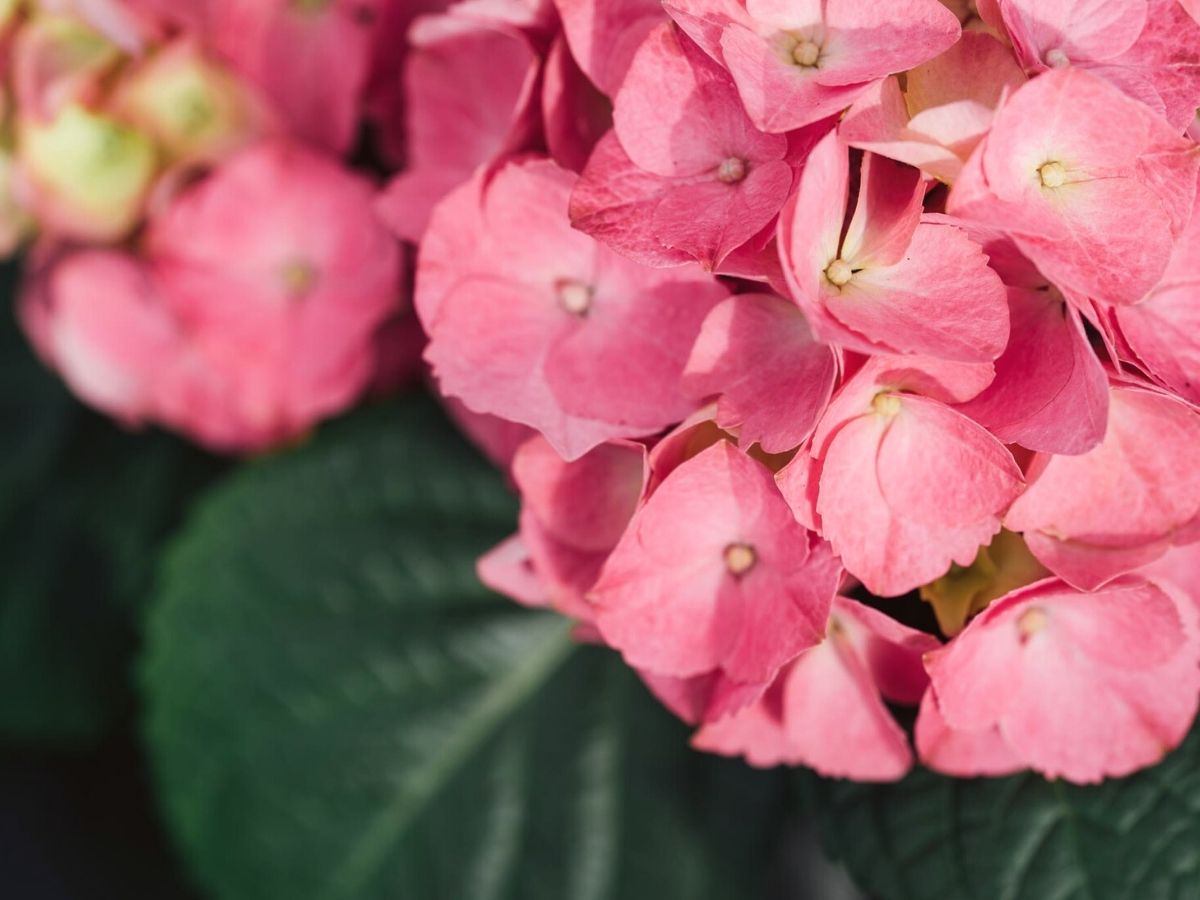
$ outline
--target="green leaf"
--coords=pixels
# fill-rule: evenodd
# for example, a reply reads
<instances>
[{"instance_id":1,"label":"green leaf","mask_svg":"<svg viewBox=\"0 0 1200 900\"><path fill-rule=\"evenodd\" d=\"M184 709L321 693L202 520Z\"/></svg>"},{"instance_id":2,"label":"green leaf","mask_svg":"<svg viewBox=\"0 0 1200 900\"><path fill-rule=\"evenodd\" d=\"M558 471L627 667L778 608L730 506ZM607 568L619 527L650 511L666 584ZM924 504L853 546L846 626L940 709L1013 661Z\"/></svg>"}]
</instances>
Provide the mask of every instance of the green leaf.
<instances>
[{"instance_id":1,"label":"green leaf","mask_svg":"<svg viewBox=\"0 0 1200 900\"><path fill-rule=\"evenodd\" d=\"M763 897L758 885L780 785L775 776L688 752L685 730L656 704L614 653L575 643L561 617L524 609L487 593L473 575L475 558L513 528L516 507L498 475L458 438L428 400L357 415L298 451L242 471L207 499L167 559L161 596L151 618L144 681L149 707L146 731L168 819L200 882L220 900L413 898L417 900L654 900Z\"/></svg>"},{"instance_id":2,"label":"green leaf","mask_svg":"<svg viewBox=\"0 0 1200 900\"><path fill-rule=\"evenodd\" d=\"M951 779L920 770L896 785L876 786L812 779L809 785L827 848L841 858L864 888L882 900L1192 900L1200 895L1200 730L1196 730L1180 748L1159 765L1126 778L1088 787L1048 781L1032 773L1000 779Z\"/></svg>"},{"instance_id":3,"label":"green leaf","mask_svg":"<svg viewBox=\"0 0 1200 900\"><path fill-rule=\"evenodd\" d=\"M217 470L216 462L164 435L132 435L84 409L34 357L10 315L0 316L0 569L5 573L0 585L0 736L25 741L94 740L129 707L132 696L127 669L136 641L134 610L147 595L160 543L176 521L187 498ZM14 293L15 266L0 268L0 293Z\"/></svg>"}]
</instances>

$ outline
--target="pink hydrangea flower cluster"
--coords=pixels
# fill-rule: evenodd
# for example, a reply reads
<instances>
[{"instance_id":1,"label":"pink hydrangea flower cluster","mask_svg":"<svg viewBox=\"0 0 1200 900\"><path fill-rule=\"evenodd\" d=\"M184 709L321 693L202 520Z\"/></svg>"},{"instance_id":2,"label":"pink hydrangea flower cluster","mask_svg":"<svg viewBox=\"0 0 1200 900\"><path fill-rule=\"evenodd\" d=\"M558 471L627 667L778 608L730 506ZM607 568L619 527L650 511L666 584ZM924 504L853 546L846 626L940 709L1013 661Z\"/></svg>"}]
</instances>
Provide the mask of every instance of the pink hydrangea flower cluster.
<instances>
[{"instance_id":1,"label":"pink hydrangea flower cluster","mask_svg":"<svg viewBox=\"0 0 1200 900\"><path fill-rule=\"evenodd\" d=\"M393 168L403 159L405 131L402 68L405 30L423 4L404 0L36 0L0 3L0 64L5 75L5 124L0 141L0 253L31 243L19 315L37 350L84 400L130 425L157 422L222 451L253 451L298 438L320 419L341 410L372 386L415 372L420 330L404 323L403 251L376 210L379 186L347 163L367 125L373 130L372 152Z\"/></svg>"},{"instance_id":2,"label":"pink hydrangea flower cluster","mask_svg":"<svg viewBox=\"0 0 1200 900\"><path fill-rule=\"evenodd\" d=\"M455 415L510 473L522 501L518 533L479 562L484 580L524 604L552 607L577 620L579 637L615 648L710 751L864 780L899 779L914 763L965 776L1026 770L1086 783L1154 764L1188 733L1200 702L1200 217L1194 213L1200 158L1200 10L1192 0L100 0L0 0L0 66L6 85L0 140L0 252L30 245L20 318L37 349L83 399L128 424L164 424L218 450L252 451L294 439L371 388L410 372L421 336L405 317L405 242L420 244L414 307L428 341L424 357ZM915 709L912 737L894 715Z\"/></svg>"},{"instance_id":3,"label":"pink hydrangea flower cluster","mask_svg":"<svg viewBox=\"0 0 1200 900\"><path fill-rule=\"evenodd\" d=\"M833 777L896 780L915 763L967 777L1028 769L1082 783L1154 764L1188 733L1200 699L1200 216L1193 216L1199 166L1200 26L1180 0L553 0L466 0L413 25L406 90L411 163L378 205L397 234L421 242L414 304L429 338L425 359L466 425L509 470L522 501L518 533L480 561L485 581L518 600L574 616L580 637L613 646L668 706L696 727L695 746L762 765L803 764ZM916 710L914 744L893 713L905 705Z\"/></svg>"}]
</instances>

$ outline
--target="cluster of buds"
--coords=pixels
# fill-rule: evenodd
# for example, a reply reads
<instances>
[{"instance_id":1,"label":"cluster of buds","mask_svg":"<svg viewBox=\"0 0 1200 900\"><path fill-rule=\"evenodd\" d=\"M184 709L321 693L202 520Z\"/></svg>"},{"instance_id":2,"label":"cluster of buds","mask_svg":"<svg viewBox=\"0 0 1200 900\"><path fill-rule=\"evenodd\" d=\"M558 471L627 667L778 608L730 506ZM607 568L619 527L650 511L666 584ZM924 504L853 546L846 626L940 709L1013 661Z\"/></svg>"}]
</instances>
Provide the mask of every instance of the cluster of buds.
<instances>
[{"instance_id":1,"label":"cluster of buds","mask_svg":"<svg viewBox=\"0 0 1200 900\"><path fill-rule=\"evenodd\" d=\"M1200 98L1200 26L1181 0L894 0L568 0L486 3L468 0L413 25L406 88L411 168L394 179L378 207L396 232L420 243L414 307L430 340L424 357L464 424L509 472L522 500L518 534L480 560L483 580L521 602L554 608L578 620L578 636L615 648L669 707L696 727L695 746L764 765L803 764L829 775L876 781L900 778L915 761L960 776L1031 770L1081 783L1122 775L1157 761L1187 734L1200 704L1200 473L1200 216L1193 216L1200 163L1195 121ZM902 706L917 711L911 731L894 717Z\"/></svg>"},{"instance_id":2,"label":"cluster of buds","mask_svg":"<svg viewBox=\"0 0 1200 900\"><path fill-rule=\"evenodd\" d=\"M401 377L414 367L420 333L404 323L404 252L377 212L376 174L399 167L404 154L403 37L420 4L399 0L12 0L3 4L0 52L5 88L0 153L0 252L28 249L19 316L37 351L85 401L132 426L150 422L177 430L218 451L245 452L296 439L320 419L346 407L371 386ZM374 172L352 170L350 155L371 161Z\"/></svg>"}]
</instances>

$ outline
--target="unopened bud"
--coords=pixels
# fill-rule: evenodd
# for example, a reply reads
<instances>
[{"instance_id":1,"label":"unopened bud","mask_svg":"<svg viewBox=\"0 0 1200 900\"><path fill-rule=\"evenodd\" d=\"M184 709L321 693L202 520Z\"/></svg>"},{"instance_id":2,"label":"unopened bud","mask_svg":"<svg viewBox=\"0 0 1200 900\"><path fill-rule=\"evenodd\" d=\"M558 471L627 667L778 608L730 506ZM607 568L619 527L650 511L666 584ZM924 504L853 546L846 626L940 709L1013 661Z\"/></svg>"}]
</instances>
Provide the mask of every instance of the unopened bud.
<instances>
[{"instance_id":1,"label":"unopened bud","mask_svg":"<svg viewBox=\"0 0 1200 900\"><path fill-rule=\"evenodd\" d=\"M84 240L111 241L122 239L135 227L142 214L144 201L157 171L157 157L153 143L146 135L109 117L73 103L47 124L29 120L20 125L19 158L32 186L38 211L50 227L63 235Z\"/></svg>"}]
</instances>

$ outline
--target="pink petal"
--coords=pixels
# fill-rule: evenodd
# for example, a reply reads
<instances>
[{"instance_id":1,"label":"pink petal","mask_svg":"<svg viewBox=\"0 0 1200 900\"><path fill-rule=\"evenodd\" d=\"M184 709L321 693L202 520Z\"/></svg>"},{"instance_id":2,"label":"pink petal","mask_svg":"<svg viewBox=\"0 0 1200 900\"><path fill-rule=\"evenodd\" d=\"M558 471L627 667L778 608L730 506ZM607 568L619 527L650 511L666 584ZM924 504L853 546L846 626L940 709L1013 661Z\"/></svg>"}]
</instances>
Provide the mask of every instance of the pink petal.
<instances>
[{"instance_id":1,"label":"pink petal","mask_svg":"<svg viewBox=\"0 0 1200 900\"><path fill-rule=\"evenodd\" d=\"M526 141L537 60L527 40L512 32L447 15L420 19L405 66L408 169L396 177L380 204L382 215L403 239L419 241L435 204L451 190L467 180L478 166Z\"/></svg>"},{"instance_id":2,"label":"pink petal","mask_svg":"<svg viewBox=\"0 0 1200 900\"><path fill-rule=\"evenodd\" d=\"M737 85L740 96L751 121L762 131L781 133L807 126L838 112L851 104L869 84L871 78L864 78L862 83L827 85L823 83L816 68L802 68L780 58L778 50L756 32L740 24L730 24L720 35L720 52L725 64Z\"/></svg>"},{"instance_id":3,"label":"pink petal","mask_svg":"<svg viewBox=\"0 0 1200 900\"><path fill-rule=\"evenodd\" d=\"M1026 67L1062 66L1083 61L1099 61L1118 56L1131 47L1141 32L1147 20L1147 3L1143 0L999 0L999 6L1009 33ZM1057 50L1061 57L1047 55Z\"/></svg>"},{"instance_id":4,"label":"pink petal","mask_svg":"<svg viewBox=\"0 0 1200 900\"><path fill-rule=\"evenodd\" d=\"M863 156L857 204L842 241L841 256L859 266L893 266L906 255L921 220L925 190L923 179L917 169L868 153Z\"/></svg>"},{"instance_id":5,"label":"pink petal","mask_svg":"<svg viewBox=\"0 0 1200 900\"><path fill-rule=\"evenodd\" d=\"M904 776L911 765L911 754L905 736L884 705L864 649L875 652L880 642L869 636L868 622L875 623L875 617L866 617L858 604L838 597L833 615L830 635L822 644L804 653L781 674L777 683L757 703L726 719L705 725L694 738L694 745L703 750L746 757L752 765L806 765L829 777L845 777L868 781L892 781ZM844 621L852 631L868 632L860 640L842 631ZM909 650L909 658L919 669L919 656ZM903 653L899 646L893 646L894 652Z\"/></svg>"},{"instance_id":6,"label":"pink petal","mask_svg":"<svg viewBox=\"0 0 1200 900\"><path fill-rule=\"evenodd\" d=\"M999 356L1008 340L1008 314L1003 285L988 265L979 247L958 228L924 221L916 230L904 258L894 266L864 268L839 292L831 287L825 298L826 309L845 326L864 336L868 341L900 352L939 356L950 360L989 361Z\"/></svg>"},{"instance_id":7,"label":"pink petal","mask_svg":"<svg viewBox=\"0 0 1200 900\"><path fill-rule=\"evenodd\" d=\"M662 5L654 0L554 0L562 20L564 33L572 53L580 67L601 91L612 97L620 85L638 47L645 36L663 17Z\"/></svg>"},{"instance_id":8,"label":"pink petal","mask_svg":"<svg viewBox=\"0 0 1200 900\"><path fill-rule=\"evenodd\" d=\"M827 35L828 64L823 60L817 71L819 80L825 85L847 85L875 80L890 74L910 69L937 56L955 44L961 36L961 29L956 16L937 0L895 0L884 7L858 0L827 0L823 5Z\"/></svg>"},{"instance_id":9,"label":"pink petal","mask_svg":"<svg viewBox=\"0 0 1200 900\"><path fill-rule=\"evenodd\" d=\"M900 405L896 414L871 414L851 421L834 436L823 459L817 507L824 533L851 573L876 594L893 597L942 576L953 562L968 566L981 546L999 531L1001 517L1021 489L1020 472L1006 449L975 424L935 401L913 396L887 395Z\"/></svg>"},{"instance_id":10,"label":"pink petal","mask_svg":"<svg viewBox=\"0 0 1200 900\"><path fill-rule=\"evenodd\" d=\"M520 492L524 508L532 512L543 526L559 540L582 550L609 551L615 546L637 507L646 473L646 452L643 445L622 441L601 445L574 462L563 461L544 438L534 437L518 448L512 463L513 478Z\"/></svg>"},{"instance_id":11,"label":"pink petal","mask_svg":"<svg viewBox=\"0 0 1200 900\"><path fill-rule=\"evenodd\" d=\"M665 176L695 175L714 170L731 155L751 163L782 160L787 150L787 139L781 135L765 134L753 127L739 103L737 93L727 73L698 50L668 22L653 29L639 49L614 104L614 128L624 149L640 168Z\"/></svg>"},{"instance_id":12,"label":"pink petal","mask_svg":"<svg viewBox=\"0 0 1200 900\"><path fill-rule=\"evenodd\" d=\"M960 409L1007 443L1017 443L1031 450L1074 455L1084 453L1101 443L1108 423L1108 380L1090 345L1078 313L1049 293L1010 288L1008 294L1012 332L1007 350L996 362L996 379L988 389Z\"/></svg>"},{"instance_id":13,"label":"pink petal","mask_svg":"<svg viewBox=\"0 0 1200 900\"><path fill-rule=\"evenodd\" d=\"M597 624L602 634L635 667L671 676L695 676L720 668L738 683L769 682L783 664L820 639L829 603L840 579L840 570L819 561L820 578L814 580L807 532L798 525L778 492L769 471L722 440L678 467L639 511L607 563L593 592ZM752 548L751 568L737 575L729 568L725 553L735 544Z\"/></svg>"},{"instance_id":14,"label":"pink petal","mask_svg":"<svg viewBox=\"0 0 1200 900\"><path fill-rule=\"evenodd\" d=\"M790 191L794 178L793 169L782 160L753 165L744 179L733 186L711 177L704 177L691 183L676 184L666 191L653 211L650 224L657 239L668 248L683 250L707 269L720 267L732 253L745 245L765 228L774 223L781 201Z\"/></svg>"},{"instance_id":15,"label":"pink petal","mask_svg":"<svg viewBox=\"0 0 1200 900\"><path fill-rule=\"evenodd\" d=\"M1014 531L1041 533L1039 540L1030 540L1032 550L1052 569L1054 560L1044 550L1044 541L1075 542L1102 549L1129 550L1160 543L1200 515L1200 479L1179 477L1179 473L1189 471L1200 434L1200 415L1170 396L1132 387L1112 388L1108 430L1103 442L1084 456L1038 457L1029 469L1029 487L1009 511L1004 524ZM1131 561L1138 565L1147 561L1136 554Z\"/></svg>"},{"instance_id":16,"label":"pink petal","mask_svg":"<svg viewBox=\"0 0 1200 900\"><path fill-rule=\"evenodd\" d=\"M684 377L684 389L697 400L719 395L717 422L720 427L738 434L743 448L758 442L767 453L778 453L797 447L811 434L832 393L837 367L833 352L814 341L802 315L788 302L766 294L742 294L724 301L709 314L693 349Z\"/></svg>"},{"instance_id":17,"label":"pink petal","mask_svg":"<svg viewBox=\"0 0 1200 900\"><path fill-rule=\"evenodd\" d=\"M1007 596L975 619L957 639L930 659L929 670L941 712L950 728L978 731L997 725L1005 742L1020 760L1048 776L1084 783L1125 774L1155 762L1185 737L1200 698L1200 670L1194 620L1181 620L1182 608L1164 591L1140 579L1126 577L1097 594L1084 594L1051 580Z\"/></svg>"},{"instance_id":18,"label":"pink petal","mask_svg":"<svg viewBox=\"0 0 1200 900\"><path fill-rule=\"evenodd\" d=\"M540 607L548 605L544 587L531 566L527 548L519 535L513 535L482 556L477 562L476 571L481 582L489 588L527 606Z\"/></svg>"},{"instance_id":19,"label":"pink petal","mask_svg":"<svg viewBox=\"0 0 1200 900\"><path fill-rule=\"evenodd\" d=\"M593 149L611 125L611 107L607 100L585 77L571 56L563 37L559 36L552 46L544 67L541 103L547 148L552 158L562 166L573 171L582 171Z\"/></svg>"},{"instance_id":20,"label":"pink petal","mask_svg":"<svg viewBox=\"0 0 1200 900\"><path fill-rule=\"evenodd\" d=\"M1193 403L1200 403L1200 216L1195 214L1177 245L1162 280L1140 304L1113 309L1121 334L1136 354L1138 361L1157 379L1183 398Z\"/></svg>"},{"instance_id":21,"label":"pink petal","mask_svg":"<svg viewBox=\"0 0 1200 900\"><path fill-rule=\"evenodd\" d=\"M289 120L297 136L338 153L347 152L355 137L370 66L375 3L364 4L361 0L335 0L314 13L298 8L284 0L210 0L207 16L209 22L208 35L215 48L266 93Z\"/></svg>"},{"instance_id":22,"label":"pink petal","mask_svg":"<svg viewBox=\"0 0 1200 900\"><path fill-rule=\"evenodd\" d=\"M114 252L82 251L57 260L21 296L21 318L39 350L81 400L133 426L154 417L157 411L155 395L164 374L181 352L183 337L177 321L171 316L147 269L133 258Z\"/></svg>"},{"instance_id":23,"label":"pink petal","mask_svg":"<svg viewBox=\"0 0 1200 900\"><path fill-rule=\"evenodd\" d=\"M665 267L681 265L692 260L689 252L663 244L653 226L656 207L672 189L673 181L638 168L623 150L614 132L610 131L601 139L585 167L570 199L570 220L575 227L643 265Z\"/></svg>"},{"instance_id":24,"label":"pink petal","mask_svg":"<svg viewBox=\"0 0 1200 900\"><path fill-rule=\"evenodd\" d=\"M422 250L415 305L432 340L426 352L444 391L460 397L473 411L489 413L538 428L566 459L575 459L609 438L647 435L685 417L693 408L678 386L689 351L707 311L728 294L723 286L699 272L650 270L609 252L570 226L566 213L573 177L547 161L529 161L505 167L486 184L480 211L475 205L479 187L472 183L450 197L435 216ZM586 307L573 311L562 297L564 289L585 302Z\"/></svg>"},{"instance_id":25,"label":"pink petal","mask_svg":"<svg viewBox=\"0 0 1200 900\"><path fill-rule=\"evenodd\" d=\"M1174 245L1189 218L1200 160L1166 122L1094 75L1075 69L1048 72L1017 90L997 114L992 130L980 149L982 165L976 169L968 165L950 198L949 212L992 221L1007 227L1024 253L1066 293L1115 304L1137 302L1161 279ZM1042 168L1052 162L1060 167L1054 174L1061 184L1043 185ZM1106 127L1115 116L1126 125L1119 130Z\"/></svg>"},{"instance_id":26,"label":"pink petal","mask_svg":"<svg viewBox=\"0 0 1200 900\"><path fill-rule=\"evenodd\" d=\"M684 678L661 675L643 670L638 673L656 698L682 720L693 725L709 721L718 721L756 701L768 686L759 684L749 685L738 685L718 670L701 675Z\"/></svg>"},{"instance_id":27,"label":"pink petal","mask_svg":"<svg viewBox=\"0 0 1200 900\"><path fill-rule=\"evenodd\" d=\"M988 34L967 31L959 42L941 55L907 72L903 92L894 76L880 82L856 101L839 127L844 140L853 146L913 165L942 180L953 181L961 170L962 164L987 131L1004 90L1017 87L1026 80L1010 49Z\"/></svg>"},{"instance_id":28,"label":"pink petal","mask_svg":"<svg viewBox=\"0 0 1200 900\"><path fill-rule=\"evenodd\" d=\"M954 729L947 725L940 711L934 692L929 690L922 701L915 729L915 736L918 753L922 764L937 772L961 778L994 777L1012 774L1023 769L1024 765L1006 743L998 728L993 727L977 731Z\"/></svg>"}]
</instances>

